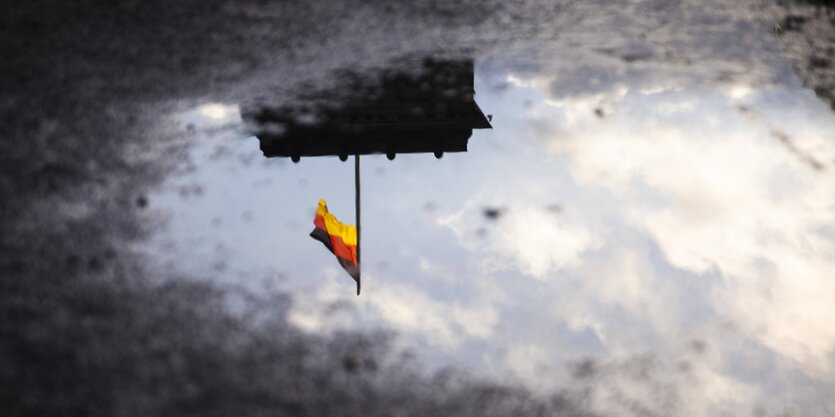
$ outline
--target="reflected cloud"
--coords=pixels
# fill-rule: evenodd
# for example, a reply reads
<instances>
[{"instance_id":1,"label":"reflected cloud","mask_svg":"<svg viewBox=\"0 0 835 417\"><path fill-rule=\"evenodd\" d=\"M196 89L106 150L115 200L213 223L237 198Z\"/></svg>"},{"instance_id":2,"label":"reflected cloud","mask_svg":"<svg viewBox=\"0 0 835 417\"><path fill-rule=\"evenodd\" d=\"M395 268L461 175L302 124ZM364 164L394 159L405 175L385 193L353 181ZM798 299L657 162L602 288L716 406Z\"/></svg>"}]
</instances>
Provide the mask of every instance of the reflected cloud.
<instances>
[{"instance_id":1,"label":"reflected cloud","mask_svg":"<svg viewBox=\"0 0 835 417\"><path fill-rule=\"evenodd\" d=\"M525 273L540 279L545 279L561 269L578 261L583 253L597 246L599 240L587 229L572 223L566 219L555 217L544 210L535 208L509 210L501 216L501 222L497 222L494 229L484 237L488 242L471 242L468 238L470 231L477 229L482 219L478 214L479 204L471 202L466 209L440 219L440 224L450 227L466 246L473 250L497 253L502 257L510 260ZM502 264L501 260L495 264Z\"/></svg>"},{"instance_id":2,"label":"reflected cloud","mask_svg":"<svg viewBox=\"0 0 835 417\"><path fill-rule=\"evenodd\" d=\"M208 103L198 107L198 111L201 115L210 119L219 120L227 119L237 115L238 113L238 107L233 105L227 105L219 103Z\"/></svg>"},{"instance_id":3,"label":"reflected cloud","mask_svg":"<svg viewBox=\"0 0 835 417\"><path fill-rule=\"evenodd\" d=\"M709 360L682 364L689 387L678 392L683 415L712 415L758 404L770 404L781 389L771 381L778 375L804 375L794 382L816 387L807 395L791 390L786 400L806 407L833 385L835 335L826 324L835 319L830 300L835 299L835 244L830 224L835 224L834 178L820 165L809 160L831 160L835 146L822 132L835 131L835 121L820 103L792 97L793 110L777 119L775 102L787 100L782 88L754 90L744 88L693 90L685 88L619 91L606 95L554 99L546 83L513 78L513 88L502 93L506 98L527 90L551 105L519 106L519 114L535 114L537 126L526 130L519 142L547 149L554 158L548 175L526 165L526 160L505 159L505 180L516 187L501 187L499 177L487 174L483 181L490 186L475 191L462 210L442 216L438 222L455 233L461 246L479 256L484 269L495 276L514 269L513 286L521 286L521 276L533 276L551 285L545 289L553 317L575 331L590 330L608 353L668 348L695 331L721 343L709 350ZM543 353L556 348L552 341L520 344L501 365L521 378L538 381L533 363L547 363ZM480 241L471 240L471 231L478 228L480 207L511 207ZM558 188L563 206L592 208L584 212L554 214L523 207L547 207L542 194ZM619 379L604 396L616 395L618 404L639 393L621 392L629 383ZM604 101L607 107L605 123L590 109ZM775 126L794 132L775 139ZM745 341L746 350L733 349L731 340ZM732 333L712 323L731 322Z\"/></svg>"},{"instance_id":4,"label":"reflected cloud","mask_svg":"<svg viewBox=\"0 0 835 417\"><path fill-rule=\"evenodd\" d=\"M835 310L826 307L835 296L835 260L829 255L835 251L831 237L820 232L835 222L835 195L832 176L818 174L823 166L797 149L801 146L815 146L816 154L835 155L832 142L820 142L815 135L798 135L796 143L785 135L775 144L768 125L730 116L733 104L721 96L683 92L656 94L650 99L630 94L612 99L619 109L611 124L597 124L588 116L583 99L574 107L569 100L561 103L561 112L580 115L571 121L571 130L556 126L552 128L554 139L545 138L551 151L566 158L572 176L583 186L607 189L612 200L611 210L623 217L623 227L634 228L652 238L673 266L697 275L719 273L725 281L714 288L717 312L737 318L745 330L765 344L802 364L808 373L832 372L831 352L835 351L835 334L824 324L835 319ZM514 240L511 246L518 259L528 260L527 267L541 274L546 270L540 246ZM546 224L542 229L563 236L579 236L575 225L557 225L551 230ZM578 261L578 251L554 241L548 244L555 252ZM539 224L540 218L529 216L508 235L526 236L530 224ZM639 293L625 289L615 291L620 298L641 303ZM793 117L802 117L810 109L798 109ZM492 247L498 254L510 248ZM733 94L729 97L735 100L748 95ZM694 123L701 125L696 130L689 127ZM759 98L768 99L765 91Z\"/></svg>"},{"instance_id":5,"label":"reflected cloud","mask_svg":"<svg viewBox=\"0 0 835 417\"><path fill-rule=\"evenodd\" d=\"M367 280L375 282L375 286L367 291L374 296L367 296L367 301L358 306L349 305L360 310L360 314L376 318L383 327L396 330L411 337L418 337L430 346L444 350L458 349L468 339L487 339L493 336L499 319L497 310L489 302L470 305L459 303L448 303L428 295L420 288L408 285L394 284L381 281L373 273L365 275ZM338 276L340 272L333 268L326 270L327 283L318 287L311 295L300 295L298 304L290 311L289 320L309 332L325 332L343 328L350 328L352 319L338 316L345 315L343 311L335 316L333 308L319 308L323 306L343 305L346 301L344 289ZM424 269L432 268L424 262Z\"/></svg>"}]
</instances>

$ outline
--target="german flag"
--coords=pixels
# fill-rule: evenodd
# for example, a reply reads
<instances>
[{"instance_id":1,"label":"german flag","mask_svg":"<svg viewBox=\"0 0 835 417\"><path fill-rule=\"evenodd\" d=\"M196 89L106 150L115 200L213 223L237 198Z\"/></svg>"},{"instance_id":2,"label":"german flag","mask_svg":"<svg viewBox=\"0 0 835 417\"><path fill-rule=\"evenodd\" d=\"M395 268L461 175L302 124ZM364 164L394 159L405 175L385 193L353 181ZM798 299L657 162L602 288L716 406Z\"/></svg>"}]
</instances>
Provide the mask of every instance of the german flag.
<instances>
[{"instance_id":1,"label":"german flag","mask_svg":"<svg viewBox=\"0 0 835 417\"><path fill-rule=\"evenodd\" d=\"M311 237L321 242L336 256L339 263L351 276L356 281L357 287L357 296L360 292L360 275L358 266L357 243L357 230L355 226L345 224L337 220L335 216L328 212L327 206L324 200L320 199L318 205L314 221L315 228L310 234Z\"/></svg>"}]
</instances>

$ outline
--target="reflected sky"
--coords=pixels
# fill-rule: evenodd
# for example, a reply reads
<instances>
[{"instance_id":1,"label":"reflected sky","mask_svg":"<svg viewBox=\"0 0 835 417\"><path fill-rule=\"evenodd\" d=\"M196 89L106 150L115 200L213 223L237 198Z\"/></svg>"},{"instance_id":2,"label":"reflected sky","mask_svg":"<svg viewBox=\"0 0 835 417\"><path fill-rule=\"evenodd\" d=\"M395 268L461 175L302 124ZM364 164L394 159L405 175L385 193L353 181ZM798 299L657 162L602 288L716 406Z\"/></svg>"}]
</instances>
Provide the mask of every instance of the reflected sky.
<instances>
[{"instance_id":1,"label":"reflected sky","mask_svg":"<svg viewBox=\"0 0 835 417\"><path fill-rule=\"evenodd\" d=\"M397 331L401 345L415 351L427 366L459 365L474 372L550 391L576 382L566 370L590 357L594 362L592 401L597 408L649 403L661 411L669 404L652 399L665 389L673 390L681 415L747 415L759 409L788 409L805 416L835 413L835 305L835 116L775 55L776 46L748 34L758 21L718 22L695 13L675 37L675 25L649 36L672 40L669 50L627 41L572 51L579 36L568 31L559 42L524 42L476 56L476 100L485 113L494 114L492 130L475 131L466 154L400 155L392 162L383 155L363 157L363 295L355 297L353 283L328 252L308 236L317 200L324 197L333 213L346 220L353 217L353 164L333 158L266 159L240 123L236 103L207 103L178 116L182 125L192 124L190 158L149 200L166 222L144 249L160 267L253 287L277 286L294 293L293 323L311 332L383 326ZM648 381L622 371L637 359L653 361L655 371ZM694 31L719 27L700 37ZM604 18L616 23L617 12Z\"/></svg>"}]
</instances>

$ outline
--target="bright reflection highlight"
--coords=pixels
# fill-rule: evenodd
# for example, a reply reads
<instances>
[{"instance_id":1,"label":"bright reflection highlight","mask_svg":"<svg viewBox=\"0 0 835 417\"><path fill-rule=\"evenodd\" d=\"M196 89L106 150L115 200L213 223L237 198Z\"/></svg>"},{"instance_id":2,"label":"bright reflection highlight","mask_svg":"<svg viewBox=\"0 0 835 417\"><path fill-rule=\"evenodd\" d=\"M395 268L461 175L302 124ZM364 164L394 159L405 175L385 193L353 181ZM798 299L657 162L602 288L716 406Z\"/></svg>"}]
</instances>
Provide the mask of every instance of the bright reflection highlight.
<instances>
[{"instance_id":1,"label":"bright reflection highlight","mask_svg":"<svg viewBox=\"0 0 835 417\"><path fill-rule=\"evenodd\" d=\"M219 103L210 103L199 106L197 110L204 117L215 120L223 120L231 118L233 116L238 114L238 107L233 105L227 105Z\"/></svg>"}]
</instances>

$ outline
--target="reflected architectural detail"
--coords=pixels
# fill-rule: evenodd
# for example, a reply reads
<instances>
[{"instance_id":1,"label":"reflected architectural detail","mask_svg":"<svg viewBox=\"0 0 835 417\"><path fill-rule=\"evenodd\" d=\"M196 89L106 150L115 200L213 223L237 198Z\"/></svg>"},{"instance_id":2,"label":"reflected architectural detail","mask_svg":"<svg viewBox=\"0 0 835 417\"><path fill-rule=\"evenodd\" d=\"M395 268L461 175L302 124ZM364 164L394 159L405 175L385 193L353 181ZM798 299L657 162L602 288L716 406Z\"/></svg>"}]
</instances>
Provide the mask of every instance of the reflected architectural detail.
<instances>
[{"instance_id":1,"label":"reflected architectural detail","mask_svg":"<svg viewBox=\"0 0 835 417\"><path fill-rule=\"evenodd\" d=\"M424 59L416 71L409 73L402 70L386 70L375 79L373 75L349 76L340 86L348 92L333 93L332 97L345 97L314 109L292 105L274 108L264 106L242 110L242 116L259 140L261 149L266 157L291 157L296 163L303 156L339 156L343 161L350 155L385 154L391 160L399 153L432 153L439 158L446 152L465 152L473 130L492 128L491 123L474 100L474 65L472 60Z\"/></svg>"}]
</instances>

